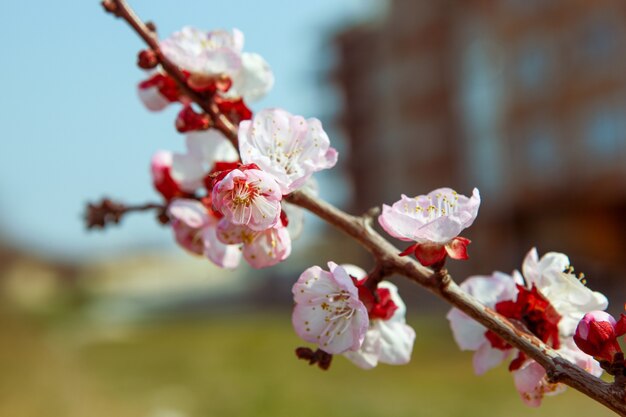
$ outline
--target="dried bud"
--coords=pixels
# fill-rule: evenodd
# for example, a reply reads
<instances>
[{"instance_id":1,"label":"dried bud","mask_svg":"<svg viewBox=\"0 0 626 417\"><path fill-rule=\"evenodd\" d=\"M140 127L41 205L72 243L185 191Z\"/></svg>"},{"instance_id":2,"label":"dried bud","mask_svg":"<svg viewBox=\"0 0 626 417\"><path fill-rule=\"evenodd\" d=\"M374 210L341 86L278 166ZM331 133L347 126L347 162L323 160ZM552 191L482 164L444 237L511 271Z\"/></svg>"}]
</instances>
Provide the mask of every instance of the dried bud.
<instances>
[{"instance_id":1,"label":"dried bud","mask_svg":"<svg viewBox=\"0 0 626 417\"><path fill-rule=\"evenodd\" d=\"M103 0L101 3L106 12L117 14L118 10L118 8L117 3L113 0Z\"/></svg>"},{"instance_id":2,"label":"dried bud","mask_svg":"<svg viewBox=\"0 0 626 417\"><path fill-rule=\"evenodd\" d=\"M88 229L102 229L109 224L118 224L125 211L125 205L117 203L107 198L103 198L99 204L89 203L85 215L85 221Z\"/></svg>"},{"instance_id":3,"label":"dried bud","mask_svg":"<svg viewBox=\"0 0 626 417\"><path fill-rule=\"evenodd\" d=\"M147 50L143 50L139 52L137 61L137 65L141 68L147 70L155 68L158 64L158 60L156 54L153 50L149 49Z\"/></svg>"},{"instance_id":4,"label":"dried bud","mask_svg":"<svg viewBox=\"0 0 626 417\"><path fill-rule=\"evenodd\" d=\"M148 29L152 32L155 33L157 32L157 28L155 23L151 21L147 21L145 24Z\"/></svg>"},{"instance_id":5,"label":"dried bud","mask_svg":"<svg viewBox=\"0 0 626 417\"><path fill-rule=\"evenodd\" d=\"M576 345L584 352L592 356L598 360L613 361L616 353L622 352L617 340L619 335L616 331L617 322L612 316L603 311L592 311L584 316L577 326L574 338Z\"/></svg>"},{"instance_id":6,"label":"dried bud","mask_svg":"<svg viewBox=\"0 0 626 417\"><path fill-rule=\"evenodd\" d=\"M320 349L318 349L315 351L307 347L298 347L295 351L296 355L299 359L303 359L309 361L309 364L312 365L317 364L320 369L324 370L328 370L331 364L333 355L326 352Z\"/></svg>"}]
</instances>

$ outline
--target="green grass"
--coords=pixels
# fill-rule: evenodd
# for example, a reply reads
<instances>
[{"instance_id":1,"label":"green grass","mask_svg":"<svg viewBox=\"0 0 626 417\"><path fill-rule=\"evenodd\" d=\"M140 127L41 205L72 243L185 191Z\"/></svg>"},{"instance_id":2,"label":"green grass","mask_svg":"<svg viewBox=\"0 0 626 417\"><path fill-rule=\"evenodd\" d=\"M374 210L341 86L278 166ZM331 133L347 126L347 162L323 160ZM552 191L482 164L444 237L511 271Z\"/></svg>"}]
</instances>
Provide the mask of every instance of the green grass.
<instances>
[{"instance_id":1,"label":"green grass","mask_svg":"<svg viewBox=\"0 0 626 417\"><path fill-rule=\"evenodd\" d=\"M287 417L454 416L506 417L523 416L609 416L614 414L571 389L563 395L546 399L540 409L531 409L521 403L513 386L512 379L504 367L481 377L474 376L471 370L471 354L459 353L442 321L412 320L418 334L413 360L410 365L401 367L381 366L371 371L360 370L341 357L335 357L330 371L324 372L296 359L292 350L302 344L292 332L289 315L261 314L186 320L146 325L116 335L92 325L55 326L51 328L3 313L0 317L0 330L4 336L0 348L0 415L10 417L126 417L283 416Z\"/></svg>"}]
</instances>

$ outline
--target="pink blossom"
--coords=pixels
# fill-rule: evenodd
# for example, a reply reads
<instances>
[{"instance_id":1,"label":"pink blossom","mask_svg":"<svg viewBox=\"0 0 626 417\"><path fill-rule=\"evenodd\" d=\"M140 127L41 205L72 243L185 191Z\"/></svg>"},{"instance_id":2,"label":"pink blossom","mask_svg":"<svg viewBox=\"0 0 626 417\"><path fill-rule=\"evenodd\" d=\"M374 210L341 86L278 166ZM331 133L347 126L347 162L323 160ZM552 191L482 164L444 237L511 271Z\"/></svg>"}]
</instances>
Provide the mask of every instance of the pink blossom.
<instances>
[{"instance_id":1,"label":"pink blossom","mask_svg":"<svg viewBox=\"0 0 626 417\"><path fill-rule=\"evenodd\" d=\"M258 169L234 169L227 174L219 181L215 185L212 192L212 198L215 208L222 213L227 221L236 225L243 225L255 231L262 231L274 227L279 221L281 210L280 202L282 198L278 185L274 180L272 176Z\"/></svg>"},{"instance_id":2,"label":"pink blossom","mask_svg":"<svg viewBox=\"0 0 626 417\"><path fill-rule=\"evenodd\" d=\"M161 41L160 45L164 54L177 65L191 74L188 81L192 88L201 89L205 87L215 85L215 81L226 75L232 84L226 93L230 97L242 97L247 101L257 100L266 94L273 86L274 78L271 69L267 63L260 55L242 52L244 40L243 33L236 29L231 31L219 30L207 32L190 27L184 27L181 31L174 33L171 37Z\"/></svg>"},{"instance_id":3,"label":"pink blossom","mask_svg":"<svg viewBox=\"0 0 626 417\"><path fill-rule=\"evenodd\" d=\"M252 120L240 122L239 131L239 144L242 162L246 164L253 163L274 176L279 184L283 194L287 194L303 186L307 180L315 172L333 167L337 160L337 153L335 149L330 147L330 141L319 120L314 118L306 119L300 116L294 116L281 109L265 109L256 114Z\"/></svg>"},{"instance_id":4,"label":"pink blossom","mask_svg":"<svg viewBox=\"0 0 626 417\"><path fill-rule=\"evenodd\" d=\"M218 266L226 268L234 268L238 265L241 255L237 246L224 244L217 237L217 227L218 219L210 213L204 205L196 200L184 199L175 199L168 205L168 214L170 218L176 241L189 252L206 257Z\"/></svg>"},{"instance_id":5,"label":"pink blossom","mask_svg":"<svg viewBox=\"0 0 626 417\"><path fill-rule=\"evenodd\" d=\"M542 400L545 395L550 396L556 395L565 391L566 387L564 384L550 382L544 368L535 361L528 359L516 370L512 371L515 386L523 402L527 405L533 407L537 407L541 405ZM567 339L564 343L557 351L558 354L596 377L602 375L602 370L597 362L590 356L579 350L574 344L571 339Z\"/></svg>"},{"instance_id":6,"label":"pink blossom","mask_svg":"<svg viewBox=\"0 0 626 417\"><path fill-rule=\"evenodd\" d=\"M534 248L525 258L523 266L524 276L515 270L512 276L497 272L488 277L480 276L468 278L461 287L488 307L507 318L524 326L543 342L557 351L560 355L596 375L602 371L594 359L577 348L573 341L574 329L571 324L572 320L579 320L590 311L607 308L607 297L584 286L574 274L567 257L559 253L547 253L540 260ZM508 367L514 374L515 383L522 398L527 404L535 406L539 404L543 395L558 393L562 390L562 386L549 383L541 366L457 309L452 309L447 317L450 322L454 337L461 349L474 351L474 366L476 373L481 374L510 357L515 357Z\"/></svg>"},{"instance_id":7,"label":"pink blossom","mask_svg":"<svg viewBox=\"0 0 626 417\"><path fill-rule=\"evenodd\" d=\"M244 37L242 32L236 29L231 31L217 30L207 32L187 26L160 42L161 49L165 56L181 68L191 73L207 75L216 75L225 74L229 76L235 75L241 68L241 51L243 47Z\"/></svg>"},{"instance_id":8,"label":"pink blossom","mask_svg":"<svg viewBox=\"0 0 626 417\"><path fill-rule=\"evenodd\" d=\"M344 268L332 262L328 262L330 273L317 266L310 267L302 273L292 290L294 297L295 305L292 317L292 322L297 334L306 341L317 344L321 350L331 354L337 354L349 351L357 351L363 343L368 327L368 314L365 305L359 300L358 291L352 280Z\"/></svg>"},{"instance_id":9,"label":"pink blossom","mask_svg":"<svg viewBox=\"0 0 626 417\"><path fill-rule=\"evenodd\" d=\"M479 191L475 188L471 197L460 195L450 188L440 188L426 195L422 195L412 198L402 195L401 199L391 206L383 205L383 210L378 219L385 231L394 237L406 241L412 241L417 242L401 254L404 255L414 253L423 265L428 266L443 260L446 255L456 259L467 259L466 247L471 241L458 235L473 223L477 215L480 202Z\"/></svg>"},{"instance_id":10,"label":"pink blossom","mask_svg":"<svg viewBox=\"0 0 626 417\"><path fill-rule=\"evenodd\" d=\"M228 245L242 245L243 256L250 265L255 268L263 268L272 266L286 259L291 254L291 238L285 226L280 222L273 227L260 231L256 231L242 225L234 225L223 218L218 224L217 236L220 241Z\"/></svg>"}]
</instances>

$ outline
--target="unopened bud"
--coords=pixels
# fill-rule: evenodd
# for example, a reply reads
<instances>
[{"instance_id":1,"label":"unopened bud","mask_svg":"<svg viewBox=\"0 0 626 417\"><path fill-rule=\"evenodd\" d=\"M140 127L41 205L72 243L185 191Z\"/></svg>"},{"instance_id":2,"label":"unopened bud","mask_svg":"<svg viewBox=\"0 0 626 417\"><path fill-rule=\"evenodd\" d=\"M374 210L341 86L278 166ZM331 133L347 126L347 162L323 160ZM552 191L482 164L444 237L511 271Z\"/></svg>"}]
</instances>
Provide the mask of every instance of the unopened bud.
<instances>
[{"instance_id":1,"label":"unopened bud","mask_svg":"<svg viewBox=\"0 0 626 417\"><path fill-rule=\"evenodd\" d=\"M152 32L155 33L157 32L157 28L154 22L150 21L149 21L145 23L146 27Z\"/></svg>"},{"instance_id":2,"label":"unopened bud","mask_svg":"<svg viewBox=\"0 0 626 417\"><path fill-rule=\"evenodd\" d=\"M621 352L621 349L618 343L615 328L617 324L616 320L610 315L603 311L595 311L587 313L579 323L573 338L576 344L581 350L597 359L612 362L616 353Z\"/></svg>"},{"instance_id":3,"label":"unopened bud","mask_svg":"<svg viewBox=\"0 0 626 417\"><path fill-rule=\"evenodd\" d=\"M153 50L149 49L140 51L138 55L137 64L140 68L148 70L155 68L158 64L158 60L156 54Z\"/></svg>"},{"instance_id":4,"label":"unopened bud","mask_svg":"<svg viewBox=\"0 0 626 417\"><path fill-rule=\"evenodd\" d=\"M112 0L103 0L101 3L102 7L104 8L106 12L111 13L117 16L119 15L119 11L118 6L116 1Z\"/></svg>"}]
</instances>

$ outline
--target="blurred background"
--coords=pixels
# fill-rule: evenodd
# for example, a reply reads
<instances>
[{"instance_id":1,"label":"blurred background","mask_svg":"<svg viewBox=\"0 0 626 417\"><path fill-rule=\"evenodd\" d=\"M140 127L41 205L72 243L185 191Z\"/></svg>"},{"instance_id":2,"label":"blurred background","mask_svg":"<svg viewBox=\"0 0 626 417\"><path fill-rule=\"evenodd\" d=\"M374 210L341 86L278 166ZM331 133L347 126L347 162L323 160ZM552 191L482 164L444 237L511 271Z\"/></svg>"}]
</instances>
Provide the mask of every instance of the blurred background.
<instances>
[{"instance_id":1,"label":"blurred background","mask_svg":"<svg viewBox=\"0 0 626 417\"><path fill-rule=\"evenodd\" d=\"M396 280L409 307L409 322L418 333L413 362L407 367L383 366L365 373L338 356L327 374L296 360L293 349L302 344L290 328L291 286L304 268L331 260L372 266L367 254L348 239L311 218L287 263L265 270L222 271L176 247L169 230L158 225L150 214L131 214L117 227L87 234L81 219L85 203L106 196L133 204L159 200L149 176L149 159L157 149L181 151L185 142L174 129L175 107L156 115L143 109L133 90L145 75L133 65L142 44L124 23L109 16L94 2L8 2L0 15L0 32L5 40L0 101L0 401L0 416L95 416L184 417L211 416L422 416L611 415L572 389L535 410L522 406L505 367L476 378L471 371L471 355L457 350L443 316L449 307L417 287ZM262 54L271 65L278 81L269 95L251 108L282 107L293 113L321 119L341 157L338 168L319 176L322 197L354 213L448 185L467 195L476 185L483 198L480 215L469 231L471 260L449 266L456 279L519 268L528 249L567 252L577 272L584 272L591 288L604 291L611 301L610 312L620 314L626 295L622 272L626 221L626 4L619 0L354 0L299 3L282 0L227 2L188 0L173 2L130 1L142 18L155 21L162 37L188 24L204 29L237 27L246 34L245 50Z\"/></svg>"}]
</instances>

